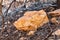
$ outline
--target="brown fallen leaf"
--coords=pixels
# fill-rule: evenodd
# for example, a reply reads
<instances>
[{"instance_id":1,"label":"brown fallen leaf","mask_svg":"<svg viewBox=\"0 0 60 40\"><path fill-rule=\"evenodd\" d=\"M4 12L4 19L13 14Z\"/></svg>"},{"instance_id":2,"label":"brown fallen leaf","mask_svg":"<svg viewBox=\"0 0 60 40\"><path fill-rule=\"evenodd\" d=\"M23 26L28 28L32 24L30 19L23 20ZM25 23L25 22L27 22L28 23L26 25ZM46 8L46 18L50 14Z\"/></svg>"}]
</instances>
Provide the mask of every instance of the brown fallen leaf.
<instances>
[{"instance_id":1,"label":"brown fallen leaf","mask_svg":"<svg viewBox=\"0 0 60 40\"><path fill-rule=\"evenodd\" d=\"M57 10L50 12L49 11L49 15L54 16L60 16L60 9L57 9Z\"/></svg>"},{"instance_id":2,"label":"brown fallen leaf","mask_svg":"<svg viewBox=\"0 0 60 40\"><path fill-rule=\"evenodd\" d=\"M40 27L49 21L45 11L43 10L39 10L41 11L28 11L23 15L25 16L20 17L18 20L13 23L15 27L19 30L26 31L35 31ZM32 32L28 34L34 33Z\"/></svg>"}]
</instances>

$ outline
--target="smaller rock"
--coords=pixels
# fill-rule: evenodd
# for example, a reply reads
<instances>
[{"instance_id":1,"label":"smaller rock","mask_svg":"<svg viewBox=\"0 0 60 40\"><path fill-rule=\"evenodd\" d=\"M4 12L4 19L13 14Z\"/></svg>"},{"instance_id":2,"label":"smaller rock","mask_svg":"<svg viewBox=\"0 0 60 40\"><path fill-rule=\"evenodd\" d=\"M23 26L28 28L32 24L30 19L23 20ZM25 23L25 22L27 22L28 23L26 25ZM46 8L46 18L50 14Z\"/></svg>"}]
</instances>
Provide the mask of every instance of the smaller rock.
<instances>
[{"instance_id":1,"label":"smaller rock","mask_svg":"<svg viewBox=\"0 0 60 40\"><path fill-rule=\"evenodd\" d=\"M34 35L35 31L31 31L26 34L28 35Z\"/></svg>"},{"instance_id":2,"label":"smaller rock","mask_svg":"<svg viewBox=\"0 0 60 40\"><path fill-rule=\"evenodd\" d=\"M8 35L9 34L4 35L7 37Z\"/></svg>"},{"instance_id":3,"label":"smaller rock","mask_svg":"<svg viewBox=\"0 0 60 40\"><path fill-rule=\"evenodd\" d=\"M60 9L58 9L54 11L48 13L49 15L53 16L57 17L55 16L60 16Z\"/></svg>"},{"instance_id":4,"label":"smaller rock","mask_svg":"<svg viewBox=\"0 0 60 40\"><path fill-rule=\"evenodd\" d=\"M55 24L56 23L58 23L58 19L57 21L56 17L52 17L54 18L51 18L51 22Z\"/></svg>"},{"instance_id":5,"label":"smaller rock","mask_svg":"<svg viewBox=\"0 0 60 40\"><path fill-rule=\"evenodd\" d=\"M26 40L28 38L24 37L22 37L18 40Z\"/></svg>"},{"instance_id":6,"label":"smaller rock","mask_svg":"<svg viewBox=\"0 0 60 40\"><path fill-rule=\"evenodd\" d=\"M56 35L59 36L60 34L60 29L56 30L56 31L52 33L52 35Z\"/></svg>"}]
</instances>

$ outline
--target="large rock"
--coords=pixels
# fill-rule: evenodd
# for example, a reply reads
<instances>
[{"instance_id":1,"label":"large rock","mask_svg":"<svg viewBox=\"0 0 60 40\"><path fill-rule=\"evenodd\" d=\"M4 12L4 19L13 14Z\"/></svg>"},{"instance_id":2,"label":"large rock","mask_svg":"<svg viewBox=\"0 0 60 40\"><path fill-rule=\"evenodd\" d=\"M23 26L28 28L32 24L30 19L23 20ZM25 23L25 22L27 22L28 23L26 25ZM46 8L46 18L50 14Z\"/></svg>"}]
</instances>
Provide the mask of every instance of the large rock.
<instances>
[{"instance_id":1,"label":"large rock","mask_svg":"<svg viewBox=\"0 0 60 40\"><path fill-rule=\"evenodd\" d=\"M25 16L23 16L13 23L15 27L19 30L28 31L33 31L38 30L36 29L40 27L49 21L45 11L43 10L39 10L41 11L28 11L23 15Z\"/></svg>"}]
</instances>

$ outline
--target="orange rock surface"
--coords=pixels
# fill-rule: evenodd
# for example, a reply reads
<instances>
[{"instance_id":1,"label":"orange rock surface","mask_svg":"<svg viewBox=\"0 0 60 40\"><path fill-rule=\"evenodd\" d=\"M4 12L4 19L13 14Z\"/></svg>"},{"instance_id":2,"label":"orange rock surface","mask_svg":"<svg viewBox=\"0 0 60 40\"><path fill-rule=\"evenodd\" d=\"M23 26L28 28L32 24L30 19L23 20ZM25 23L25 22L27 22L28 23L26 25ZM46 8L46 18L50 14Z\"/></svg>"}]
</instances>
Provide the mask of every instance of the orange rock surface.
<instances>
[{"instance_id":1,"label":"orange rock surface","mask_svg":"<svg viewBox=\"0 0 60 40\"><path fill-rule=\"evenodd\" d=\"M38 30L36 29L40 27L49 21L45 11L43 10L39 10L41 11L29 11L25 12L24 16L20 17L18 20L13 23L15 27L19 30L28 31L33 31Z\"/></svg>"}]
</instances>

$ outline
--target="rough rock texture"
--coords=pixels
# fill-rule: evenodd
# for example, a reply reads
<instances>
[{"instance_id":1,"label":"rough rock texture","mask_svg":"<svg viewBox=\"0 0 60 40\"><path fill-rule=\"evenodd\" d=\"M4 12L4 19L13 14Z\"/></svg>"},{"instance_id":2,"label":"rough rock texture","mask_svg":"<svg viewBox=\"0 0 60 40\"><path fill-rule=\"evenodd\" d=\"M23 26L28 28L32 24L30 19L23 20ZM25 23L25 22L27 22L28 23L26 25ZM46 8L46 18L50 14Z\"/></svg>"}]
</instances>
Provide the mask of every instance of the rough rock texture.
<instances>
[{"instance_id":1,"label":"rough rock texture","mask_svg":"<svg viewBox=\"0 0 60 40\"><path fill-rule=\"evenodd\" d=\"M43 23L47 23L49 21L47 16L45 12L42 10L38 11L35 11L27 12L23 15L25 16L23 16L16 21L14 23L15 27L19 30L29 31L29 30L33 31L38 29L37 28L41 27L41 26L45 24Z\"/></svg>"}]
</instances>

